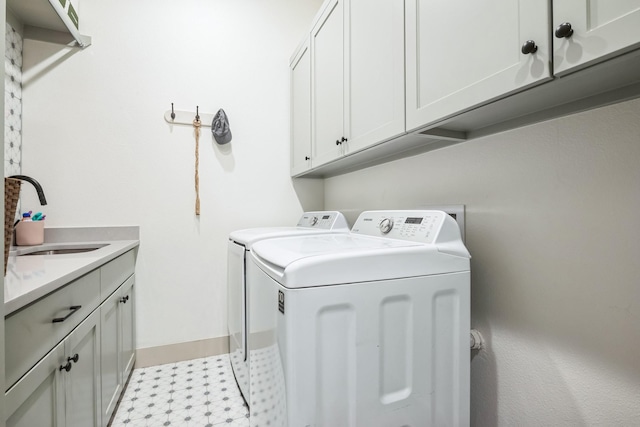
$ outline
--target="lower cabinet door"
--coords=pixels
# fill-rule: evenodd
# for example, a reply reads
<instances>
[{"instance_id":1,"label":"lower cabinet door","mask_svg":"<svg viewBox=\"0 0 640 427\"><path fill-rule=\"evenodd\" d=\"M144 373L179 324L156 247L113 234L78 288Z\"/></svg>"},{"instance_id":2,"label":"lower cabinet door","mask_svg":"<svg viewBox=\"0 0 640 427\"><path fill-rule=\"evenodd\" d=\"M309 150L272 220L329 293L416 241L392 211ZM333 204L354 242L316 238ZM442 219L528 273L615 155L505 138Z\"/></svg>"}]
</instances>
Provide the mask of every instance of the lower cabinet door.
<instances>
[{"instance_id":1,"label":"lower cabinet door","mask_svg":"<svg viewBox=\"0 0 640 427\"><path fill-rule=\"evenodd\" d=\"M125 384L134 366L135 360L135 303L134 290L135 276L131 276L122 286L120 312L121 310L122 344L121 353L122 371L122 383Z\"/></svg>"},{"instance_id":2,"label":"lower cabinet door","mask_svg":"<svg viewBox=\"0 0 640 427\"><path fill-rule=\"evenodd\" d=\"M64 341L56 346L11 388L7 392L5 398L5 413L7 417L6 427L65 427L65 393L64 386L65 380L64 376L65 370L59 370L65 360Z\"/></svg>"},{"instance_id":3,"label":"lower cabinet door","mask_svg":"<svg viewBox=\"0 0 640 427\"><path fill-rule=\"evenodd\" d=\"M94 312L80 324L65 340L65 366L70 367L69 371L63 370L62 373L65 377L66 401L66 427L98 427L102 426L101 409L100 370L100 318L98 310Z\"/></svg>"},{"instance_id":4,"label":"lower cabinet door","mask_svg":"<svg viewBox=\"0 0 640 427\"><path fill-rule=\"evenodd\" d=\"M121 364L119 355L121 344L121 324L119 312L121 303L120 301L121 295L119 288L112 295L108 297L100 307L100 318L101 329L100 333L101 349L101 394L102 398L101 409L102 424L106 426L112 415L123 387L121 372Z\"/></svg>"}]
</instances>

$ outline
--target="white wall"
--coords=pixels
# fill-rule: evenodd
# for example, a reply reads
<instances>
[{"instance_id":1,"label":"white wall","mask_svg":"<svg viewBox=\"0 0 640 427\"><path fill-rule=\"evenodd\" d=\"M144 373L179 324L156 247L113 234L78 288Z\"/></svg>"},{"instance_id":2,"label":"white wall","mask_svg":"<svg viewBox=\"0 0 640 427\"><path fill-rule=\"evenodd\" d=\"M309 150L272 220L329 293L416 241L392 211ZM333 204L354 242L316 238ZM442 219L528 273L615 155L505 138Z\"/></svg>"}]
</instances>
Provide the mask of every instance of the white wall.
<instances>
[{"instance_id":1,"label":"white wall","mask_svg":"<svg viewBox=\"0 0 640 427\"><path fill-rule=\"evenodd\" d=\"M466 204L466 240L472 256L472 327L479 329L488 342L488 349L472 358L472 425L479 426L640 425L640 228L637 221L640 208L640 99L504 133L325 180L325 209L343 210L352 222L361 210L381 208L410 208L427 204Z\"/></svg>"},{"instance_id":2,"label":"white wall","mask_svg":"<svg viewBox=\"0 0 640 427\"><path fill-rule=\"evenodd\" d=\"M137 269L137 347L142 348L226 336L226 251L229 231L253 226L293 224L303 210L322 208L322 181L308 182L295 189L289 177L289 58L319 7L321 0L170 0L104 1L83 0L80 4L81 31L93 37L93 45L82 51L27 39L24 50L23 172L36 178L43 185L49 204L46 208L48 226L141 225L141 241ZM194 133L192 127L169 126L162 117L173 101L175 109L213 113L223 107L229 116L233 140L228 146L217 146L208 128L204 128L200 143L200 179L201 217L194 216ZM35 194L24 191L23 208L36 204ZM300 201L296 191L305 191Z\"/></svg>"}]
</instances>

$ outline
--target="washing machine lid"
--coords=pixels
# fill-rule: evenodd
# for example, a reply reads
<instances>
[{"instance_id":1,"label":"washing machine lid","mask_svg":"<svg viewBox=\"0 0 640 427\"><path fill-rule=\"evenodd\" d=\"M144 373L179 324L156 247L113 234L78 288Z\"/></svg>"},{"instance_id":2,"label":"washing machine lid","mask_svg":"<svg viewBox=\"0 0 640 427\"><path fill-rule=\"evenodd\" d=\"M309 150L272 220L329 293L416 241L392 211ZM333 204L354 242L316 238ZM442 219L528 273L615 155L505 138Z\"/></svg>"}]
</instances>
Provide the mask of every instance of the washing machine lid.
<instances>
[{"instance_id":1,"label":"washing machine lid","mask_svg":"<svg viewBox=\"0 0 640 427\"><path fill-rule=\"evenodd\" d=\"M229 234L229 239L241 245L249 247L254 243L260 240L277 237L281 237L294 235L300 230L296 227L268 227L237 230Z\"/></svg>"},{"instance_id":2,"label":"washing machine lid","mask_svg":"<svg viewBox=\"0 0 640 427\"><path fill-rule=\"evenodd\" d=\"M252 248L252 257L260 268L275 280L287 288L299 288L354 283L469 271L469 257L450 254L439 251L437 245L411 241L365 236L351 233L347 234L314 235L279 238L257 242Z\"/></svg>"},{"instance_id":3,"label":"washing machine lid","mask_svg":"<svg viewBox=\"0 0 640 427\"><path fill-rule=\"evenodd\" d=\"M254 228L238 230L231 233L229 237L230 240L244 246L249 250L253 243L266 239L289 236L315 234L316 233L349 232L349 228L346 219L341 212L334 211L319 211L315 212L305 212L299 220L296 226L268 227Z\"/></svg>"}]
</instances>

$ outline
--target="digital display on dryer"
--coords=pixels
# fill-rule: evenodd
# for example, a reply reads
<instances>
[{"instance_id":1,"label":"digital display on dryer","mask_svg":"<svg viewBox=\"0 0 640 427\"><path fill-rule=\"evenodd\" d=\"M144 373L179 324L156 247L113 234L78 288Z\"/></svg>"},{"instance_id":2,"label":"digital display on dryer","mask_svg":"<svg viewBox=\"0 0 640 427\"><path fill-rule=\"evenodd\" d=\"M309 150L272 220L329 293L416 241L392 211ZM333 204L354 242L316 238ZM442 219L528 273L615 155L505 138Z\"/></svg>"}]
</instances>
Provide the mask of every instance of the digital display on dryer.
<instances>
[{"instance_id":1,"label":"digital display on dryer","mask_svg":"<svg viewBox=\"0 0 640 427\"><path fill-rule=\"evenodd\" d=\"M405 220L405 224L421 224L423 220L423 218L421 217L409 217Z\"/></svg>"},{"instance_id":2,"label":"digital display on dryer","mask_svg":"<svg viewBox=\"0 0 640 427\"><path fill-rule=\"evenodd\" d=\"M321 218L324 220L329 219L330 217L330 215L325 215Z\"/></svg>"}]
</instances>

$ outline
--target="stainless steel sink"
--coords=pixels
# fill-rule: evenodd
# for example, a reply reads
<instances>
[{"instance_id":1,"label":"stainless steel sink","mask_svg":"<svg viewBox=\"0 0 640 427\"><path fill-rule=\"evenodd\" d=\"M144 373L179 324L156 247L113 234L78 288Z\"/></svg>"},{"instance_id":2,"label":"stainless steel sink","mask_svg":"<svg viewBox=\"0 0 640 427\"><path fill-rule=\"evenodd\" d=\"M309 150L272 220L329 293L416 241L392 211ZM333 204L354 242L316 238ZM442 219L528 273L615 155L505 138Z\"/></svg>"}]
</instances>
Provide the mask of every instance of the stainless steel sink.
<instances>
[{"instance_id":1,"label":"stainless steel sink","mask_svg":"<svg viewBox=\"0 0 640 427\"><path fill-rule=\"evenodd\" d=\"M59 244L45 245L38 247L34 247L22 249L18 249L16 252L16 256L41 255L58 255L82 253L94 251L108 245L106 244L77 244L71 245Z\"/></svg>"}]
</instances>

